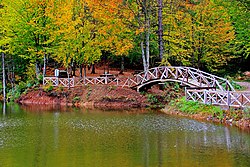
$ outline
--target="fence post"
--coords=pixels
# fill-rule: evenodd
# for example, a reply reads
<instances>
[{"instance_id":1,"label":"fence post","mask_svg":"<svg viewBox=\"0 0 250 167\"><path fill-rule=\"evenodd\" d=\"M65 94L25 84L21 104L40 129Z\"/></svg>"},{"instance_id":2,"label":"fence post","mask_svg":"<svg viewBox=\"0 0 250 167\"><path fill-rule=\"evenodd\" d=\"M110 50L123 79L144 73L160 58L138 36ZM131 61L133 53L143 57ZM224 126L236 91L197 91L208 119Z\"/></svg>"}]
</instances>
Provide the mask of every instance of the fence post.
<instances>
[{"instance_id":1,"label":"fence post","mask_svg":"<svg viewBox=\"0 0 250 167\"><path fill-rule=\"evenodd\" d=\"M207 104L207 90L204 90L204 102L203 100L204 104Z\"/></svg>"},{"instance_id":2,"label":"fence post","mask_svg":"<svg viewBox=\"0 0 250 167\"><path fill-rule=\"evenodd\" d=\"M231 96L230 91L227 91L227 103L228 107L230 107L231 101Z\"/></svg>"},{"instance_id":3,"label":"fence post","mask_svg":"<svg viewBox=\"0 0 250 167\"><path fill-rule=\"evenodd\" d=\"M175 76L176 74L175 79L178 79L178 68L175 68L176 72L175 70L176 73Z\"/></svg>"},{"instance_id":4,"label":"fence post","mask_svg":"<svg viewBox=\"0 0 250 167\"><path fill-rule=\"evenodd\" d=\"M158 68L155 68L155 77L157 80L158 76Z\"/></svg>"},{"instance_id":5,"label":"fence post","mask_svg":"<svg viewBox=\"0 0 250 167\"><path fill-rule=\"evenodd\" d=\"M185 92L186 102L188 100L187 93L187 88L185 86Z\"/></svg>"},{"instance_id":6,"label":"fence post","mask_svg":"<svg viewBox=\"0 0 250 167\"><path fill-rule=\"evenodd\" d=\"M105 79L105 84L109 83L108 82L107 79L108 79L107 75L104 79Z\"/></svg>"}]
</instances>

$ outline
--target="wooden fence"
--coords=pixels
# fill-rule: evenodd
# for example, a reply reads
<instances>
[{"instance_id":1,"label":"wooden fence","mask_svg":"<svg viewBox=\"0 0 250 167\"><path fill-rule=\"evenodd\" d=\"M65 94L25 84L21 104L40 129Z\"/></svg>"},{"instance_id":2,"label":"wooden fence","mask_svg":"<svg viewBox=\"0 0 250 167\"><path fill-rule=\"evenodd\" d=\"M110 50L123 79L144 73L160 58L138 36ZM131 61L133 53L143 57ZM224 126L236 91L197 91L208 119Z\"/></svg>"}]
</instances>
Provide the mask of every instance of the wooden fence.
<instances>
[{"instance_id":1,"label":"wooden fence","mask_svg":"<svg viewBox=\"0 0 250 167\"><path fill-rule=\"evenodd\" d=\"M44 77L43 82L44 86L50 84L54 86L72 87L86 85L115 85L115 86L135 88L139 91L143 87L148 85L157 84L155 83L170 81L179 82L183 85L189 86L189 88L186 88L186 100L200 101L206 104L221 105L231 106L236 107L245 107L250 106L250 92L239 92L235 91L233 87L228 80L190 67L183 67L163 66L161 67L155 67L130 77L89 77L79 78L75 77L71 78Z\"/></svg>"},{"instance_id":2,"label":"wooden fence","mask_svg":"<svg viewBox=\"0 0 250 167\"><path fill-rule=\"evenodd\" d=\"M54 86L73 87L87 85L111 85L123 87L131 87L137 83L133 80L133 79L125 77L89 77L79 78L75 77L71 78L67 78L49 77L44 77L43 80L43 85L47 85L52 84L50 85Z\"/></svg>"},{"instance_id":3,"label":"wooden fence","mask_svg":"<svg viewBox=\"0 0 250 167\"><path fill-rule=\"evenodd\" d=\"M219 91L209 90L203 89L205 90L190 89L186 88L185 92L186 98L187 100L198 101L199 101L205 104L210 104L224 106L245 108L246 107L250 107L250 92L246 91Z\"/></svg>"}]
</instances>

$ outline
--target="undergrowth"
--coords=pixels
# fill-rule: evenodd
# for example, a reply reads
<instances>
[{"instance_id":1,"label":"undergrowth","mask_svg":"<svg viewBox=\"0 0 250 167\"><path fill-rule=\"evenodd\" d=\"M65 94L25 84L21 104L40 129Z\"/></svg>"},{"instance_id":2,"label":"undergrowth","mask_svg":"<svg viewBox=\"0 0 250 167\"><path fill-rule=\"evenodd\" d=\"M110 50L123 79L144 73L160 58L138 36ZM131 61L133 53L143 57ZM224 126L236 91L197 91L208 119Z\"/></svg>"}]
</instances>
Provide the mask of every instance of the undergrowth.
<instances>
[{"instance_id":1,"label":"undergrowth","mask_svg":"<svg viewBox=\"0 0 250 167\"><path fill-rule=\"evenodd\" d=\"M39 76L39 77L33 80L29 80L25 82L21 81L12 88L7 88L7 97L8 101L13 101L19 98L22 94L26 94L28 90L29 89L33 89L35 90L39 88L39 86L42 82L42 77Z\"/></svg>"},{"instance_id":2,"label":"undergrowth","mask_svg":"<svg viewBox=\"0 0 250 167\"><path fill-rule=\"evenodd\" d=\"M250 119L250 109L248 108L242 109L238 109L232 108L228 110L222 110L220 107L206 104L198 103L200 102L188 101L184 98L186 97L182 97L182 98L174 100L171 101L169 105L175 109L181 112L186 113L191 115L194 114L205 114L209 115L214 118L216 118L221 121L224 120L230 120L237 121L241 119L245 119L246 120Z\"/></svg>"},{"instance_id":3,"label":"undergrowth","mask_svg":"<svg viewBox=\"0 0 250 167\"><path fill-rule=\"evenodd\" d=\"M184 113L191 114L198 114L198 113L202 114L202 113L211 115L218 118L220 120L222 120L224 117L224 113L222 109L220 107L216 106L208 105L197 102L192 101L188 101L184 98L186 97L182 97L182 98L174 100L173 99L170 103L170 107L171 106L175 108Z\"/></svg>"}]
</instances>

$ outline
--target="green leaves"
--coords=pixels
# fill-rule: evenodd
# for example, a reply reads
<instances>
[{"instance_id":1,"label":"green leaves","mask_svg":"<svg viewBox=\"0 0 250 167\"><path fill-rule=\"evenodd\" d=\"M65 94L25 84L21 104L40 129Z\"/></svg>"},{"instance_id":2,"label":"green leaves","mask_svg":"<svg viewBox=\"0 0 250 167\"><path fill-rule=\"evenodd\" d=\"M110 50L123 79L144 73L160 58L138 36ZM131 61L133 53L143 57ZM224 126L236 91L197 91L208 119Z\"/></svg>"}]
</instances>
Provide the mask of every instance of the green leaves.
<instances>
[{"instance_id":1,"label":"green leaves","mask_svg":"<svg viewBox=\"0 0 250 167\"><path fill-rule=\"evenodd\" d=\"M230 18L226 11L224 7L215 4L207 0L205 0L198 3L191 4L187 3L181 4L181 8L171 8L171 14L167 15L168 17L165 18L164 23L168 26L165 32L167 35L165 36L166 52L165 59L168 59L172 63L176 63L181 64L187 66L193 66L199 68L207 69L210 71L215 71L220 68L227 63L227 59L230 59L229 51L228 50L232 40L234 39L234 33L233 28L230 22Z\"/></svg>"}]
</instances>

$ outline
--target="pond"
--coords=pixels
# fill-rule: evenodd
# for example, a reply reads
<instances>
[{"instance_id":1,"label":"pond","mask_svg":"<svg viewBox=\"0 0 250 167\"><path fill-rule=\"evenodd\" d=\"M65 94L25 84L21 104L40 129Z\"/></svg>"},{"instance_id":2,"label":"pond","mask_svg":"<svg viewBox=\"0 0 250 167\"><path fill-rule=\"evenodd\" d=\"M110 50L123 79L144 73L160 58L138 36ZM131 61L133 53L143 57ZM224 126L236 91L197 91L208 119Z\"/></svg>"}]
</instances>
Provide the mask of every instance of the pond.
<instances>
[{"instance_id":1,"label":"pond","mask_svg":"<svg viewBox=\"0 0 250 167\"><path fill-rule=\"evenodd\" d=\"M239 130L237 128L196 121L190 119L174 117L149 111L150 112L110 111L89 110L81 109L63 109L57 108L45 111L36 107L21 107L13 104L6 106L4 111L0 105L1 112L0 117L0 166L6 167L11 166L19 167L39 166L43 167L48 166L58 166L62 167L66 166L107 167L113 166L132 167L136 166L140 167L189 166L223 166L227 167L234 166L249 166L250 162L250 134Z\"/></svg>"}]
</instances>

